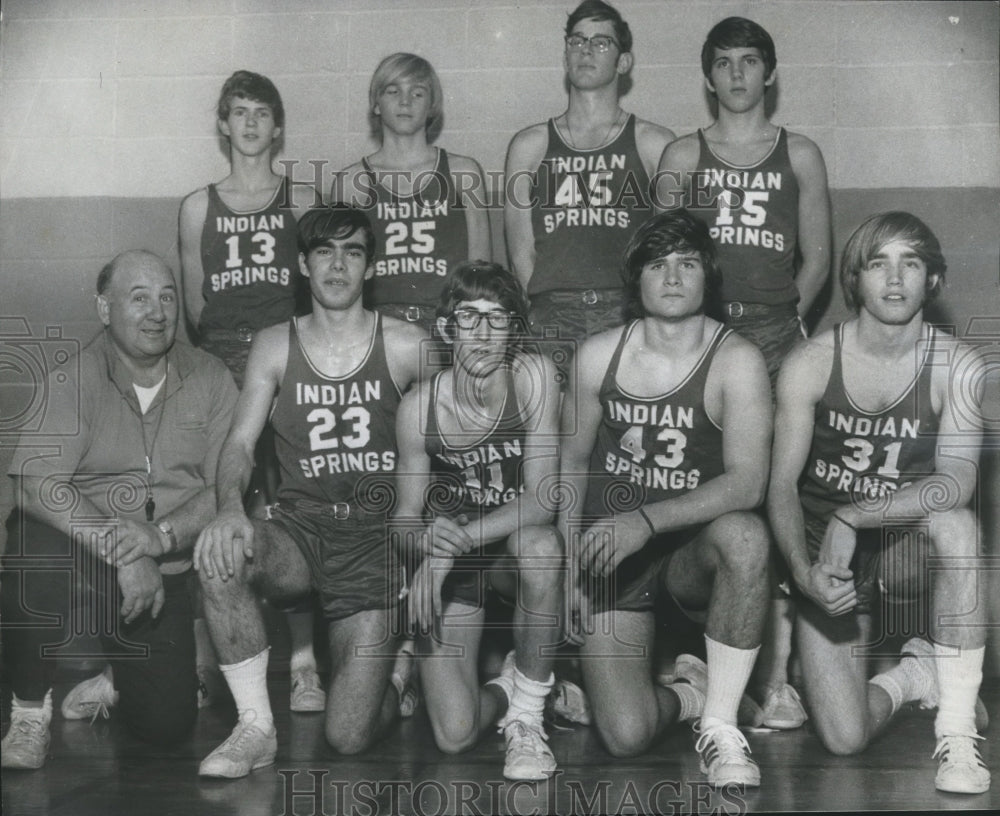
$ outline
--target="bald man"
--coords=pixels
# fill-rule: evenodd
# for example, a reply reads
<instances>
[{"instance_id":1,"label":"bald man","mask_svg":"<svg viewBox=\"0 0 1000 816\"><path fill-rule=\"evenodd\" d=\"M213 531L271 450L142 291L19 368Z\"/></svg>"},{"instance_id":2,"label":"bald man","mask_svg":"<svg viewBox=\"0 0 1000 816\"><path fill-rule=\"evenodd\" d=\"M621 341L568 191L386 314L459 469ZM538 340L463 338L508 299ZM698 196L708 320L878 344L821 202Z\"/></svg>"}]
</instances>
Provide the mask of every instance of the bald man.
<instances>
[{"instance_id":1,"label":"bald man","mask_svg":"<svg viewBox=\"0 0 1000 816\"><path fill-rule=\"evenodd\" d=\"M117 706L129 731L142 740L160 745L176 743L190 735L197 711L192 606L187 590L192 548L200 529L214 516L216 465L238 395L232 377L221 360L177 341L178 299L174 274L162 259L144 250L120 254L102 269L97 279L96 308L104 330L73 359L52 373L45 414L50 436L23 436L10 468L18 504L9 521L8 551L38 560L72 553L72 562L88 579L80 582L92 596L82 609L101 614L104 652L114 669L76 687L73 709L96 713ZM7 665L13 691L11 726L2 744L2 767L36 769L44 764L49 745L54 661L42 658L44 645L57 645L70 635L50 625L37 626L39 612L70 617L71 571L19 572L14 561L0 588ZM126 640L132 656L122 660ZM145 647L138 658L133 643Z\"/></svg>"}]
</instances>

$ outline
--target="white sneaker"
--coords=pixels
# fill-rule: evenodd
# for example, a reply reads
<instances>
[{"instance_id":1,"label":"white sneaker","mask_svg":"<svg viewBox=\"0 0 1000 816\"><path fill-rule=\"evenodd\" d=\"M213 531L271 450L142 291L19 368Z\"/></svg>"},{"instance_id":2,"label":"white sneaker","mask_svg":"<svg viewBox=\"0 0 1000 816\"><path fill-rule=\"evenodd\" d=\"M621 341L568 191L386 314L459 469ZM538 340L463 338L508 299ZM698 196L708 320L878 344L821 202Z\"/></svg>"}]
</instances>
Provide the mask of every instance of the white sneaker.
<instances>
[{"instance_id":1,"label":"white sneaker","mask_svg":"<svg viewBox=\"0 0 1000 816\"><path fill-rule=\"evenodd\" d=\"M112 668L108 665L102 673L78 684L69 691L61 705L62 716L68 720L77 720L90 719L91 724L100 716L106 719L110 717L110 709L118 703L119 695L114 688Z\"/></svg>"},{"instance_id":2,"label":"white sneaker","mask_svg":"<svg viewBox=\"0 0 1000 816\"><path fill-rule=\"evenodd\" d=\"M413 716L419 704L420 697L419 690L419 674L416 664L416 658L408 646L412 647L412 641L408 641L398 650L390 680L397 691L399 702L399 714L401 718L405 719Z\"/></svg>"},{"instance_id":3,"label":"white sneaker","mask_svg":"<svg viewBox=\"0 0 1000 816\"><path fill-rule=\"evenodd\" d=\"M43 767L50 744L51 707L29 708L13 704L11 712L11 723L7 734L0 744L0 766L9 769L37 769Z\"/></svg>"},{"instance_id":4,"label":"white sneaker","mask_svg":"<svg viewBox=\"0 0 1000 816\"><path fill-rule=\"evenodd\" d=\"M506 756L504 768L504 777L510 780L545 780L555 772L556 762L553 754L547 743L547 737L540 723L527 723L520 719L515 719L506 724L503 728L506 744Z\"/></svg>"},{"instance_id":5,"label":"white sneaker","mask_svg":"<svg viewBox=\"0 0 1000 816\"><path fill-rule=\"evenodd\" d=\"M686 680L707 697L708 683L708 665L698 657L688 654L683 654L678 656L675 662L674 675L675 682L679 680ZM760 706L748 695L744 693L741 697L738 708L737 717L737 722L742 725L757 727L761 725L764 715Z\"/></svg>"},{"instance_id":6,"label":"white sneaker","mask_svg":"<svg viewBox=\"0 0 1000 816\"><path fill-rule=\"evenodd\" d=\"M790 684L784 683L778 688L770 692L767 696L762 707L762 726L782 730L793 730L801 727L808 718L798 693Z\"/></svg>"},{"instance_id":7,"label":"white sneaker","mask_svg":"<svg viewBox=\"0 0 1000 816\"><path fill-rule=\"evenodd\" d=\"M933 755L939 762L935 780L935 788L940 791L956 793L975 794L983 793L989 790L991 779L990 772L983 760L975 743L981 736L945 736L939 740Z\"/></svg>"},{"instance_id":8,"label":"white sneaker","mask_svg":"<svg viewBox=\"0 0 1000 816\"><path fill-rule=\"evenodd\" d=\"M909 675L917 685L916 691L921 694L918 703L921 709L934 709L938 707L940 694L937 671L937 656L932 644L922 638L912 638L904 644L901 650L901 664L905 659L911 670ZM981 698L977 696L975 703L974 720L977 732L983 732L988 728L989 722L988 712Z\"/></svg>"},{"instance_id":9,"label":"white sneaker","mask_svg":"<svg viewBox=\"0 0 1000 816\"><path fill-rule=\"evenodd\" d=\"M592 715L588 699L584 692L578 685L567 679L561 678L555 681L553 688L548 699L552 714L561 717L570 722L586 725L592 724Z\"/></svg>"},{"instance_id":10,"label":"white sneaker","mask_svg":"<svg viewBox=\"0 0 1000 816\"><path fill-rule=\"evenodd\" d=\"M750 787L760 787L760 771L756 762L750 758L750 749L746 739L737 727L718 722L703 728L700 721L693 730L700 734L694 746L700 757L700 770L707 775L709 784L717 788L732 784Z\"/></svg>"},{"instance_id":11,"label":"white sneaker","mask_svg":"<svg viewBox=\"0 0 1000 816\"><path fill-rule=\"evenodd\" d=\"M247 775L253 770L273 764L276 753L276 732L273 726L267 734L251 722L239 721L226 740L203 760L199 768L199 776L230 778L239 778Z\"/></svg>"},{"instance_id":12,"label":"white sneaker","mask_svg":"<svg viewBox=\"0 0 1000 816\"><path fill-rule=\"evenodd\" d=\"M324 692L317 672L312 669L304 669L291 674L290 711L302 713L324 711L326 706L326 696Z\"/></svg>"}]
</instances>

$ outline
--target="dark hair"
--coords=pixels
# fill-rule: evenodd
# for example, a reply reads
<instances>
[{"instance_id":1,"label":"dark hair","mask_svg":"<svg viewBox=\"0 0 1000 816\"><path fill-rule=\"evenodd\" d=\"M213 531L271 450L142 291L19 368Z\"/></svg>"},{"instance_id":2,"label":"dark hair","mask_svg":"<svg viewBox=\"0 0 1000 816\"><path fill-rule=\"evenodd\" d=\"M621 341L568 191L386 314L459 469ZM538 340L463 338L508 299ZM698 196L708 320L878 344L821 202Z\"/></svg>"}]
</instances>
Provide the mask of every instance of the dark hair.
<instances>
[{"instance_id":1,"label":"dark hair","mask_svg":"<svg viewBox=\"0 0 1000 816\"><path fill-rule=\"evenodd\" d=\"M894 241L903 241L910 245L927 267L926 301L930 301L937 297L945 283L946 264L938 239L925 223L910 213L899 211L874 214L864 221L849 238L842 253L840 267L840 282L847 307L856 312L861 305L858 299L858 280L861 270L888 244Z\"/></svg>"},{"instance_id":2,"label":"dark hair","mask_svg":"<svg viewBox=\"0 0 1000 816\"><path fill-rule=\"evenodd\" d=\"M710 77L712 64L715 58L715 49L726 50L736 48L758 48L764 60L766 68L765 80L770 77L776 66L776 53L774 43L768 32L761 26L755 22L746 18L733 16L726 18L715 25L708 34L701 52L701 61L703 73L706 77Z\"/></svg>"},{"instance_id":3,"label":"dark hair","mask_svg":"<svg viewBox=\"0 0 1000 816\"><path fill-rule=\"evenodd\" d=\"M298 249L305 256L315 248L326 244L332 240L344 240L360 229L365 231L365 241L366 261L370 264L374 259L376 248L375 236L369 219L365 212L359 208L343 203L335 203L328 206L321 206L309 209L298 222Z\"/></svg>"},{"instance_id":4,"label":"dark hair","mask_svg":"<svg viewBox=\"0 0 1000 816\"><path fill-rule=\"evenodd\" d=\"M284 127L284 110L281 96L272 81L265 76L245 70L238 70L227 79L222 88L217 105L217 116L220 121L226 120L229 115L233 98L240 97L265 104L271 107L276 127Z\"/></svg>"},{"instance_id":5,"label":"dark hair","mask_svg":"<svg viewBox=\"0 0 1000 816\"><path fill-rule=\"evenodd\" d=\"M571 35L576 25L583 20L608 21L612 22L616 38L620 46L621 53L627 53L632 51L633 41L632 35L628 24L614 7L602 0L583 0L569 15L565 30L565 36Z\"/></svg>"},{"instance_id":6,"label":"dark hair","mask_svg":"<svg viewBox=\"0 0 1000 816\"><path fill-rule=\"evenodd\" d=\"M459 303L481 299L492 300L514 315L510 333L512 347L517 345L527 333L529 308L525 291L515 275L499 264L482 260L464 261L455 267L442 290L436 312L437 316L448 320L448 335L453 337L454 329L453 312Z\"/></svg>"},{"instance_id":7,"label":"dark hair","mask_svg":"<svg viewBox=\"0 0 1000 816\"><path fill-rule=\"evenodd\" d=\"M721 289L722 275L717 259L715 247L706 224L691 214L688 210L681 208L651 218L641 225L632 236L625 250L623 265L623 275L625 282L626 313L628 317L643 317L647 313L642 303L640 280L643 268L649 262L676 252L694 252L699 254L705 272L704 307L713 303Z\"/></svg>"}]
</instances>

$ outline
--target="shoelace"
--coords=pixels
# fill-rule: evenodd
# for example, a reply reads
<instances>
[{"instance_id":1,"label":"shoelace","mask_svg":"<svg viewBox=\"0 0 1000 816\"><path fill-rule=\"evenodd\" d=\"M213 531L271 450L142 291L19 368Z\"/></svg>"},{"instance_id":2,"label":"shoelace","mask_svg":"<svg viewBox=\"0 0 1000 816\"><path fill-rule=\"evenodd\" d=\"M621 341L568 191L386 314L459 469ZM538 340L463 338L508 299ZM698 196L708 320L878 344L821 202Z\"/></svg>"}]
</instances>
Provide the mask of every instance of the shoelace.
<instances>
[{"instance_id":1,"label":"shoelace","mask_svg":"<svg viewBox=\"0 0 1000 816\"><path fill-rule=\"evenodd\" d=\"M975 741L984 739L979 736L945 736L940 739L934 751L933 758L943 762L986 768L986 767Z\"/></svg>"},{"instance_id":2,"label":"shoelace","mask_svg":"<svg viewBox=\"0 0 1000 816\"><path fill-rule=\"evenodd\" d=\"M544 754L539 745L539 741L547 741L548 737L540 727L525 724L520 720L515 720L500 729L505 735L508 746L513 745L519 750L536 754Z\"/></svg>"},{"instance_id":3,"label":"shoelace","mask_svg":"<svg viewBox=\"0 0 1000 816\"><path fill-rule=\"evenodd\" d=\"M105 719L110 719L110 708L108 702L101 700L96 701L81 701L80 706L82 709L91 711L90 725L93 725L99 716Z\"/></svg>"},{"instance_id":4,"label":"shoelace","mask_svg":"<svg viewBox=\"0 0 1000 816\"><path fill-rule=\"evenodd\" d=\"M11 743L17 743L33 739L43 735L46 727L45 723L39 717L31 717L21 716L11 722L10 734L12 734Z\"/></svg>"},{"instance_id":5,"label":"shoelace","mask_svg":"<svg viewBox=\"0 0 1000 816\"><path fill-rule=\"evenodd\" d=\"M701 732L695 746L696 751L700 754L704 751L706 765L711 765L719 759L725 764L731 761L739 763L754 762L749 757L751 751L744 735L736 727L725 725L716 725L702 732L700 722L695 729Z\"/></svg>"}]
</instances>

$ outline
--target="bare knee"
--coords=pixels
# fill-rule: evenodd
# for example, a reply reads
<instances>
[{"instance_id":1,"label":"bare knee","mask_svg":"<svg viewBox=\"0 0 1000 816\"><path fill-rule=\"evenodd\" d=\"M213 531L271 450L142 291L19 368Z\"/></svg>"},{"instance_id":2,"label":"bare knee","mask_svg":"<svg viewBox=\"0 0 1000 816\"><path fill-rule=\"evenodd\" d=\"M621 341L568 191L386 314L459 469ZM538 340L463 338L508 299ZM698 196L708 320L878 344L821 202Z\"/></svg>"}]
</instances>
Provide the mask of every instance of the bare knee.
<instances>
[{"instance_id":1,"label":"bare knee","mask_svg":"<svg viewBox=\"0 0 1000 816\"><path fill-rule=\"evenodd\" d=\"M349 725L327 722L325 733L327 741L332 748L337 752L344 755L355 755L363 752L369 747L372 741L370 734Z\"/></svg>"},{"instance_id":2,"label":"bare knee","mask_svg":"<svg viewBox=\"0 0 1000 816\"><path fill-rule=\"evenodd\" d=\"M563 574L561 567L563 556L562 538L554 528L539 526L525 528L519 533L517 554L519 581L530 590L545 591L562 586Z\"/></svg>"},{"instance_id":3,"label":"bare knee","mask_svg":"<svg viewBox=\"0 0 1000 816\"><path fill-rule=\"evenodd\" d=\"M623 716L618 718L613 722L603 722L599 719L597 724L598 732L607 751L612 755L619 758L625 758L637 756L645 752L652 742L656 734L654 724L645 721L640 717Z\"/></svg>"},{"instance_id":4,"label":"bare knee","mask_svg":"<svg viewBox=\"0 0 1000 816\"><path fill-rule=\"evenodd\" d=\"M451 755L461 754L471 749L477 742L478 735L474 722L462 723L452 721L432 722L432 728L437 747L446 754Z\"/></svg>"},{"instance_id":5,"label":"bare knee","mask_svg":"<svg viewBox=\"0 0 1000 816\"><path fill-rule=\"evenodd\" d=\"M732 512L718 519L711 525L710 540L722 566L731 571L746 575L764 574L768 567L770 540L768 527L761 517L754 513L744 512Z\"/></svg>"},{"instance_id":6,"label":"bare knee","mask_svg":"<svg viewBox=\"0 0 1000 816\"><path fill-rule=\"evenodd\" d=\"M959 508L938 513L932 513L929 518L929 533L933 550L937 555L975 555L977 551L977 526L975 514L969 508Z\"/></svg>"},{"instance_id":7,"label":"bare knee","mask_svg":"<svg viewBox=\"0 0 1000 816\"><path fill-rule=\"evenodd\" d=\"M830 753L839 756L851 756L863 752L868 746L869 738L864 728L837 727L833 728L817 725L816 730L821 742Z\"/></svg>"}]
</instances>

